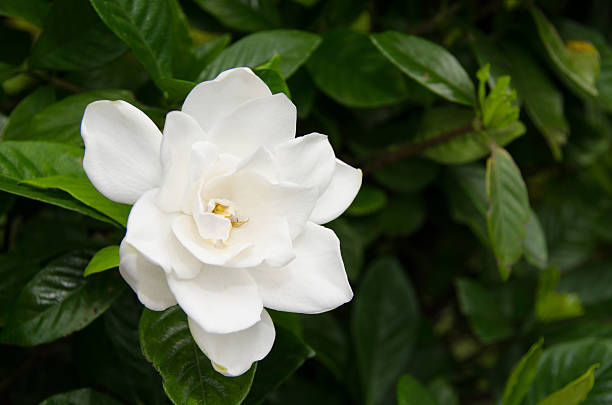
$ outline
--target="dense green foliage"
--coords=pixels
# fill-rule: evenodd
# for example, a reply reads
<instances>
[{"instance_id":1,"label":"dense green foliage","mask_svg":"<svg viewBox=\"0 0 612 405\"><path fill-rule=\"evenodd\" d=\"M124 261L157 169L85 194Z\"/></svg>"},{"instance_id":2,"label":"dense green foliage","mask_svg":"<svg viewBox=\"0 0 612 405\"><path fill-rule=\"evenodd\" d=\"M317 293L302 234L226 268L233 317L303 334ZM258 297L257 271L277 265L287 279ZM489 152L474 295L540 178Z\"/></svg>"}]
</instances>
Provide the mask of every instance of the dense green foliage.
<instances>
[{"instance_id":1,"label":"dense green foliage","mask_svg":"<svg viewBox=\"0 0 612 405\"><path fill-rule=\"evenodd\" d=\"M0 0L0 401L4 404L355 404L445 405L466 404L539 405L612 404L612 200L612 3L606 0L568 1L232 0ZM227 378L216 372L190 336L185 315L178 306L159 313L145 310L118 274L118 248L131 207L106 200L92 185L82 169L81 117L88 103L101 99L124 99L139 107L161 128L166 113L177 108L195 84L234 66L250 66L274 93L285 92L298 107L298 135L315 131L328 134L338 157L364 171L364 186L347 212L329 225L340 238L343 258L355 295L353 301L327 314L301 315L270 311L278 332L272 352L241 377Z\"/></svg>"}]
</instances>

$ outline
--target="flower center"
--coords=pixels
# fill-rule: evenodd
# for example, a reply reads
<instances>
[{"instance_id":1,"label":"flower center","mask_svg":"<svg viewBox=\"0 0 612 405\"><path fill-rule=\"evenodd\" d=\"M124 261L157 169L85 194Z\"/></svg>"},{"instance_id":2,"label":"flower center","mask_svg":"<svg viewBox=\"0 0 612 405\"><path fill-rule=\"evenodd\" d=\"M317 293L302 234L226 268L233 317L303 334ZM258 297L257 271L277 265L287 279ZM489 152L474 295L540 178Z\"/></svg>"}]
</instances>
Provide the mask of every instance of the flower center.
<instances>
[{"instance_id":1,"label":"flower center","mask_svg":"<svg viewBox=\"0 0 612 405\"><path fill-rule=\"evenodd\" d=\"M237 215L233 204L231 201L223 199L210 199L207 206L209 212L223 217L229 220L231 224L232 228L237 228L242 226L247 223L249 219L244 220L240 220Z\"/></svg>"}]
</instances>

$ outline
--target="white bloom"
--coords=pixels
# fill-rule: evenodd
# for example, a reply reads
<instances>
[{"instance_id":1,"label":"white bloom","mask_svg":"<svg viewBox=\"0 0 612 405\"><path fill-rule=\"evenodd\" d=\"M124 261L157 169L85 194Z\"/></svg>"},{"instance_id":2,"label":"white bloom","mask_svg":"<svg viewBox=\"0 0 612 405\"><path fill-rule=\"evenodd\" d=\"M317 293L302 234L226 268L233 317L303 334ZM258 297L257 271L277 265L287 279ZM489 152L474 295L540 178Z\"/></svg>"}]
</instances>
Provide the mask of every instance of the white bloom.
<instances>
[{"instance_id":1,"label":"white bloom","mask_svg":"<svg viewBox=\"0 0 612 405\"><path fill-rule=\"evenodd\" d=\"M270 351L275 337L274 326L265 309L303 313L317 313L330 310L350 300L352 295L334 232L320 225L339 216L352 202L361 184L361 172L336 159L326 136L315 133L295 138L296 108L284 94L274 94L249 68L237 68L222 73L214 80L198 84L187 97L181 110L167 114L163 135L144 113L124 101L96 101L85 109L81 130L85 144L84 169L95 187L110 200L134 205L129 216L126 235L120 247L120 272L145 306L153 310L163 310L178 303L188 316L190 330L196 342L220 373L231 376L241 375Z\"/></svg>"}]
</instances>

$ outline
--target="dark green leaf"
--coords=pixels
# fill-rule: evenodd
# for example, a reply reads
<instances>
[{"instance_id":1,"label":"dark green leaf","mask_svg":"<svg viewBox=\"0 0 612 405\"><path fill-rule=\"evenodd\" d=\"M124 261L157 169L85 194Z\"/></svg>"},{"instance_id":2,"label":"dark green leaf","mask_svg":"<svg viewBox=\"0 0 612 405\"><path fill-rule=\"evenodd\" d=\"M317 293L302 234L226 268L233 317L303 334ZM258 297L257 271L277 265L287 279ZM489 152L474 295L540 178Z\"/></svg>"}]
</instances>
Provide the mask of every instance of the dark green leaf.
<instances>
[{"instance_id":1,"label":"dark green leaf","mask_svg":"<svg viewBox=\"0 0 612 405\"><path fill-rule=\"evenodd\" d=\"M291 99L291 94L286 82L282 75L280 64L280 56L276 53L270 60L254 69L254 73L265 82L273 94L284 93L287 97Z\"/></svg>"},{"instance_id":2,"label":"dark green leaf","mask_svg":"<svg viewBox=\"0 0 612 405\"><path fill-rule=\"evenodd\" d=\"M413 157L413 158L404 159L381 168L373 172L374 178L381 184L394 191L407 193L420 191L434 181L439 171L439 166L427 160Z\"/></svg>"},{"instance_id":3,"label":"dark green leaf","mask_svg":"<svg viewBox=\"0 0 612 405\"><path fill-rule=\"evenodd\" d=\"M3 0L0 4L0 14L3 15L14 18L20 18L39 27L42 27L44 21L52 5L47 0L31 0L27 1L19 0Z\"/></svg>"},{"instance_id":4,"label":"dark green leaf","mask_svg":"<svg viewBox=\"0 0 612 405\"><path fill-rule=\"evenodd\" d=\"M107 28L87 1L79 0L57 0L52 3L51 10L44 26L44 30L33 49L30 61L33 68L60 70L88 70L106 64L126 51L127 47Z\"/></svg>"},{"instance_id":5,"label":"dark green leaf","mask_svg":"<svg viewBox=\"0 0 612 405\"><path fill-rule=\"evenodd\" d=\"M502 405L520 405L523 399L529 390L532 382L536 375L537 369L542 353L543 339L532 345L529 350L514 367L506 383L503 394Z\"/></svg>"},{"instance_id":6,"label":"dark green leaf","mask_svg":"<svg viewBox=\"0 0 612 405\"><path fill-rule=\"evenodd\" d=\"M382 56L370 41L367 35L347 30L337 30L326 34L321 45L313 54L307 65L309 71L316 85L324 92L339 103L354 107L374 107L396 103L408 97L408 89L401 73L388 61Z\"/></svg>"},{"instance_id":7,"label":"dark green leaf","mask_svg":"<svg viewBox=\"0 0 612 405\"><path fill-rule=\"evenodd\" d=\"M519 169L508 152L493 143L491 149L492 153L487 162L486 177L486 189L490 204L487 216L487 225L492 248L497 261L501 277L505 280L509 277L512 264L518 260L523 253L523 247L526 231L526 225L530 216L530 211L527 190Z\"/></svg>"},{"instance_id":8,"label":"dark green leaf","mask_svg":"<svg viewBox=\"0 0 612 405\"><path fill-rule=\"evenodd\" d=\"M315 315L304 315L302 318L303 331L304 339L308 344L316 353L315 359L322 363L335 375L338 380L341 380L345 374L345 368L349 359L349 347L348 338L341 326L331 313L324 313Z\"/></svg>"},{"instance_id":9,"label":"dark green leaf","mask_svg":"<svg viewBox=\"0 0 612 405\"><path fill-rule=\"evenodd\" d=\"M89 262L84 270L83 276L86 277L96 273L99 273L106 270L117 267L119 264L119 246L113 245L114 246L109 246L102 249L95 254Z\"/></svg>"},{"instance_id":10,"label":"dark green leaf","mask_svg":"<svg viewBox=\"0 0 612 405\"><path fill-rule=\"evenodd\" d=\"M466 279L459 279L456 284L457 290L457 295L462 313L467 317L474 332L484 344L492 343L506 338L512 335L514 331L510 321L504 317L501 309L500 304L486 288L474 281Z\"/></svg>"},{"instance_id":11,"label":"dark green leaf","mask_svg":"<svg viewBox=\"0 0 612 405\"><path fill-rule=\"evenodd\" d=\"M598 306L601 306L601 311L606 315L609 310L609 303L612 302L612 263L605 261L595 265L582 266L574 271L564 274L559 283L557 290L561 293L572 293L577 294L582 304L589 309L596 310Z\"/></svg>"},{"instance_id":12,"label":"dark green leaf","mask_svg":"<svg viewBox=\"0 0 612 405\"><path fill-rule=\"evenodd\" d=\"M211 363L197 346L190 333L187 322L187 317L177 305L162 312L155 312L144 309L139 326L140 342L142 350L148 360L152 363L162 376L165 391L171 400L176 404L200 404L204 405L221 404L240 404L249 392L255 373L256 365L252 366L250 370L238 377L225 377L213 369Z\"/></svg>"},{"instance_id":13,"label":"dark green leaf","mask_svg":"<svg viewBox=\"0 0 612 405\"><path fill-rule=\"evenodd\" d=\"M356 280L360 273L363 265L365 242L360 232L345 219L341 217L326 225L335 232L340 240L340 245L341 253L349 279Z\"/></svg>"},{"instance_id":14,"label":"dark green leaf","mask_svg":"<svg viewBox=\"0 0 612 405\"><path fill-rule=\"evenodd\" d=\"M428 389L436 399L438 404L449 405L459 405L459 400L455 391L448 381L442 378L436 378L428 384Z\"/></svg>"},{"instance_id":15,"label":"dark green leaf","mask_svg":"<svg viewBox=\"0 0 612 405\"><path fill-rule=\"evenodd\" d=\"M86 279L82 276L83 270L91 257L89 252L73 252L53 261L43 268L23 289L14 304L6 324L0 335L0 341L4 343L28 346L46 343L68 335L85 327L103 313L124 290L125 284L117 273L107 273Z\"/></svg>"},{"instance_id":16,"label":"dark green leaf","mask_svg":"<svg viewBox=\"0 0 612 405\"><path fill-rule=\"evenodd\" d=\"M450 101L471 106L475 104L475 91L474 86L468 75L453 55L439 45L418 37L392 31L371 35L372 41L382 53L386 57L407 75L436 94Z\"/></svg>"},{"instance_id":17,"label":"dark green leaf","mask_svg":"<svg viewBox=\"0 0 612 405\"><path fill-rule=\"evenodd\" d=\"M7 140L26 139L33 116L51 104L55 101L55 90L51 87L44 86L37 89L24 98L13 110L5 127L1 132L0 139Z\"/></svg>"},{"instance_id":18,"label":"dark green leaf","mask_svg":"<svg viewBox=\"0 0 612 405\"><path fill-rule=\"evenodd\" d=\"M93 390L89 388L83 388L77 390L55 395L43 401L38 405L120 405L120 402L105 394Z\"/></svg>"},{"instance_id":19,"label":"dark green leaf","mask_svg":"<svg viewBox=\"0 0 612 405\"><path fill-rule=\"evenodd\" d=\"M199 75L197 81L201 81L213 79L220 73L230 68L245 66L253 68L269 60L277 54L280 56L280 69L284 78L290 77L310 56L318 46L321 40L318 35L303 31L293 30L270 30L256 33L241 39L226 49L205 68Z\"/></svg>"},{"instance_id":20,"label":"dark green leaf","mask_svg":"<svg viewBox=\"0 0 612 405\"><path fill-rule=\"evenodd\" d=\"M384 191L372 186L363 185L360 189L355 199L347 210L347 213L355 216L366 215L376 212L384 208L387 201L387 197Z\"/></svg>"},{"instance_id":21,"label":"dark green leaf","mask_svg":"<svg viewBox=\"0 0 612 405\"><path fill-rule=\"evenodd\" d=\"M541 269L546 268L548 264L548 253L545 235L536 213L530 209L530 216L526 226L525 240L523 245L525 259L532 265Z\"/></svg>"},{"instance_id":22,"label":"dark green leaf","mask_svg":"<svg viewBox=\"0 0 612 405\"><path fill-rule=\"evenodd\" d=\"M6 255L0 257L0 326L4 325L10 313L11 306L19 294L21 290L34 275L40 270L40 266L35 262L16 255Z\"/></svg>"},{"instance_id":23,"label":"dark green leaf","mask_svg":"<svg viewBox=\"0 0 612 405\"><path fill-rule=\"evenodd\" d=\"M400 264L394 258L382 258L375 262L369 269L361 284L356 296L352 316L352 330L361 380L362 391L365 404L376 404L380 402L398 378L411 354L418 330L419 315L415 293Z\"/></svg>"},{"instance_id":24,"label":"dark green leaf","mask_svg":"<svg viewBox=\"0 0 612 405\"><path fill-rule=\"evenodd\" d=\"M198 5L221 21L224 25L237 30L245 32L250 32L276 28L281 27L280 15L274 2L269 0L259 0L254 2L246 0L195 0Z\"/></svg>"},{"instance_id":25,"label":"dark green leaf","mask_svg":"<svg viewBox=\"0 0 612 405\"><path fill-rule=\"evenodd\" d=\"M430 391L414 378L407 374L400 378L397 385L397 401L398 405L440 405L434 397Z\"/></svg>"},{"instance_id":26,"label":"dark green leaf","mask_svg":"<svg viewBox=\"0 0 612 405\"><path fill-rule=\"evenodd\" d=\"M383 233L390 236L401 235L410 235L421 227L425 221L427 213L424 201L419 195L408 195L398 196L390 200L384 210L377 214L377 222L378 226Z\"/></svg>"}]
</instances>

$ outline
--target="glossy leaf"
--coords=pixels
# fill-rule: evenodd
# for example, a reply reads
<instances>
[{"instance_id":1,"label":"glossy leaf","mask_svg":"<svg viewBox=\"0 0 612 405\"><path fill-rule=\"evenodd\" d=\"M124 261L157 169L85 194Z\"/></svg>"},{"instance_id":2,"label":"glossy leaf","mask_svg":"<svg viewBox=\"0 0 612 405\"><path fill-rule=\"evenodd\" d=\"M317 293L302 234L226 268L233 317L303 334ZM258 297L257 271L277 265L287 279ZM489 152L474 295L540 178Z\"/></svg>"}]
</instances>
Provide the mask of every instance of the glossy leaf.
<instances>
[{"instance_id":1,"label":"glossy leaf","mask_svg":"<svg viewBox=\"0 0 612 405\"><path fill-rule=\"evenodd\" d=\"M32 51L31 64L33 68L70 71L91 69L105 64L116 58L127 50L127 46L122 42L107 28L87 1L79 0L60 0L54 1L44 27L43 33L37 41Z\"/></svg>"},{"instance_id":2,"label":"glossy leaf","mask_svg":"<svg viewBox=\"0 0 612 405\"><path fill-rule=\"evenodd\" d=\"M487 225L492 248L496 258L501 277L505 280L509 277L512 264L518 260L523 253L523 243L526 232L526 225L529 219L529 204L526 186L523 180L519 169L508 152L496 145L491 145L492 156L487 160L486 179L486 189L490 204L487 216Z\"/></svg>"},{"instance_id":3,"label":"glossy leaf","mask_svg":"<svg viewBox=\"0 0 612 405\"><path fill-rule=\"evenodd\" d=\"M466 72L453 55L443 48L436 44L421 38L404 34L399 32L390 31L371 35L372 41L385 57L411 78L440 96L450 101L471 106L475 104L475 91L473 83Z\"/></svg>"},{"instance_id":4,"label":"glossy leaf","mask_svg":"<svg viewBox=\"0 0 612 405\"><path fill-rule=\"evenodd\" d=\"M408 88L402 75L391 63L382 56L370 41L367 35L347 30L337 30L327 33L323 38L323 42L309 60L307 66L310 73L318 88L339 103L353 107L374 107L396 103L408 97ZM362 66L366 69L355 69L355 66Z\"/></svg>"},{"instance_id":5,"label":"glossy leaf","mask_svg":"<svg viewBox=\"0 0 612 405\"><path fill-rule=\"evenodd\" d=\"M209 405L221 403L226 404L240 404L248 394L255 374L256 365L252 366L250 370L238 377L225 377L213 369L211 363L198 347L192 337L187 324L187 317L177 305L162 312L155 312L144 309L139 326L140 342L143 353L159 372L162 376L165 391L169 398L176 404L196 404Z\"/></svg>"},{"instance_id":6,"label":"glossy leaf","mask_svg":"<svg viewBox=\"0 0 612 405\"><path fill-rule=\"evenodd\" d=\"M413 377L409 375L404 375L399 380L397 384L397 401L398 405L439 405L437 401L429 390Z\"/></svg>"},{"instance_id":7,"label":"glossy leaf","mask_svg":"<svg viewBox=\"0 0 612 405\"><path fill-rule=\"evenodd\" d=\"M0 326L4 325L10 313L11 307L14 301L18 296L21 290L27 283L41 268L35 261L26 259L17 255L5 255L0 257Z\"/></svg>"},{"instance_id":8,"label":"glossy leaf","mask_svg":"<svg viewBox=\"0 0 612 405\"><path fill-rule=\"evenodd\" d=\"M459 279L456 284L457 290L457 295L461 311L469 320L474 333L479 337L482 342L486 344L502 340L512 335L514 331L510 321L504 317L498 301L485 287L474 281L466 279Z\"/></svg>"},{"instance_id":9,"label":"glossy leaf","mask_svg":"<svg viewBox=\"0 0 612 405\"><path fill-rule=\"evenodd\" d=\"M43 268L23 289L13 305L10 315L4 328L0 334L0 342L24 346L29 346L47 343L82 329L103 313L124 290L125 284L117 273L108 273L86 279L82 275L85 267L91 256L89 252L74 252L56 259Z\"/></svg>"},{"instance_id":10,"label":"glossy leaf","mask_svg":"<svg viewBox=\"0 0 612 405\"><path fill-rule=\"evenodd\" d=\"M234 29L245 32L249 32L277 28L281 27L280 15L274 2L269 0L259 0L255 2L244 0L196 0L196 3L202 8L214 16L225 25Z\"/></svg>"},{"instance_id":11,"label":"glossy leaf","mask_svg":"<svg viewBox=\"0 0 612 405\"><path fill-rule=\"evenodd\" d=\"M38 405L119 405L122 403L114 399L114 398L88 388L77 389L79 390L70 391L65 393L53 395L42 402Z\"/></svg>"},{"instance_id":12,"label":"glossy leaf","mask_svg":"<svg viewBox=\"0 0 612 405\"><path fill-rule=\"evenodd\" d=\"M11 113L7 123L1 133L1 139L6 140L15 140L20 138L27 137L32 118L37 113L55 101L55 92L53 88L45 86L37 89L24 98L15 108Z\"/></svg>"},{"instance_id":13,"label":"glossy leaf","mask_svg":"<svg viewBox=\"0 0 612 405\"><path fill-rule=\"evenodd\" d=\"M352 331L356 349L364 404L378 404L398 378L411 354L418 330L419 314L414 291L400 264L393 258L381 258L370 267L357 292L352 315ZM403 308L398 313L397 308Z\"/></svg>"},{"instance_id":14,"label":"glossy leaf","mask_svg":"<svg viewBox=\"0 0 612 405\"><path fill-rule=\"evenodd\" d=\"M537 371L538 364L542 355L542 351L543 339L532 345L529 350L514 367L506 383L503 394L502 405L520 405L523 399L529 390Z\"/></svg>"},{"instance_id":15,"label":"glossy leaf","mask_svg":"<svg viewBox=\"0 0 612 405\"><path fill-rule=\"evenodd\" d=\"M119 246L113 245L104 248L98 251L91 259L84 270L83 276L86 277L96 273L99 273L106 270L117 267L119 264Z\"/></svg>"},{"instance_id":16,"label":"glossy leaf","mask_svg":"<svg viewBox=\"0 0 612 405\"><path fill-rule=\"evenodd\" d=\"M538 405L576 405L583 403L594 384L594 371L600 364L594 364L582 375L561 389L551 394L539 402Z\"/></svg>"},{"instance_id":17,"label":"glossy leaf","mask_svg":"<svg viewBox=\"0 0 612 405\"><path fill-rule=\"evenodd\" d=\"M310 56L314 50L318 47L321 40L318 35L307 32L295 30L273 30L258 32L243 38L226 49L209 64L199 75L197 81L201 81L213 79L220 73L225 70L236 67L245 66L253 68L262 64L278 54L280 58L280 69L284 78L289 78Z\"/></svg>"}]
</instances>

